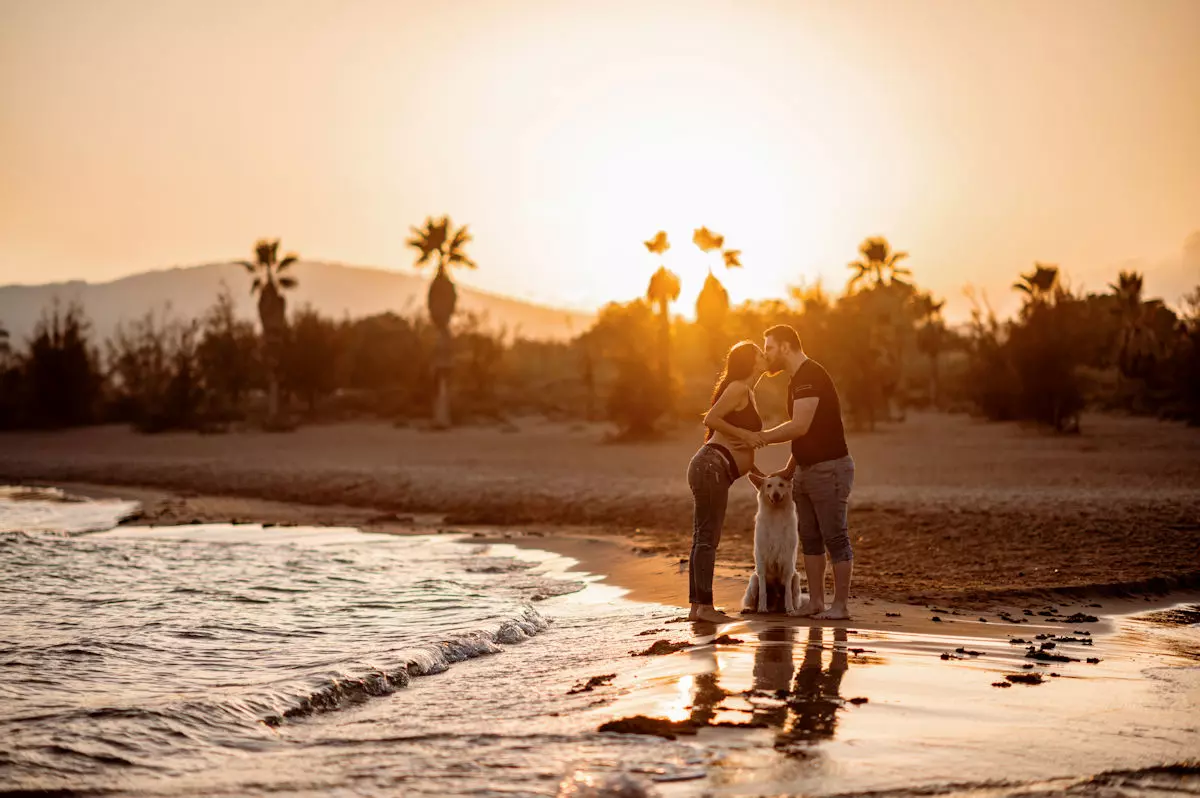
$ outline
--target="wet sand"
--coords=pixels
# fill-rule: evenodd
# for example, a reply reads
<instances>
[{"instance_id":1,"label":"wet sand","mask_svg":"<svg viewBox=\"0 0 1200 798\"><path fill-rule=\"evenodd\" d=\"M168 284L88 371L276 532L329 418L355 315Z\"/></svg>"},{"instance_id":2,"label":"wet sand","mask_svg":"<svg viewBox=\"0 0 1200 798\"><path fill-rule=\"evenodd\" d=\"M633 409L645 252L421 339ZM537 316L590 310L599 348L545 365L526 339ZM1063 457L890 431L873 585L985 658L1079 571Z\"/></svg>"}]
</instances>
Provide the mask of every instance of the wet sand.
<instances>
[{"instance_id":1,"label":"wet sand","mask_svg":"<svg viewBox=\"0 0 1200 798\"><path fill-rule=\"evenodd\" d=\"M821 622L777 616L745 616L729 624L688 623L681 614L657 627L636 631L637 648L661 640L664 653L600 676L591 716L597 729L673 738L705 751L692 769L674 767L641 775L663 780L662 795L840 795L851 794L1007 796L1051 794L1200 795L1200 729L1194 712L1200 705L1200 591L1151 599L1145 596L1058 604L1034 609L997 606L986 612L866 600L852 622ZM626 551L608 540L571 537L515 537L471 538L472 543L509 544L557 553L576 563L565 575L593 574L631 600L670 603L686 583L686 572L666 556ZM744 585L741 577L727 572L718 576L716 593L733 607ZM605 780L586 769L568 778Z\"/></svg>"}]
</instances>

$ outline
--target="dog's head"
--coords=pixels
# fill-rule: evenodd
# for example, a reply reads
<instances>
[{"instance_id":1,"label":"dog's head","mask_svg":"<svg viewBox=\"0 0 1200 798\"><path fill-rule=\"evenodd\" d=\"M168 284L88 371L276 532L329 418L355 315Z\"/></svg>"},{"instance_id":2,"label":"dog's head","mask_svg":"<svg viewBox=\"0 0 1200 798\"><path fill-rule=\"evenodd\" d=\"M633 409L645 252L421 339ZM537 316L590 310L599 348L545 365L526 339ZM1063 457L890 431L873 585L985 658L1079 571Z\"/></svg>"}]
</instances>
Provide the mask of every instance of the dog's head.
<instances>
[{"instance_id":1,"label":"dog's head","mask_svg":"<svg viewBox=\"0 0 1200 798\"><path fill-rule=\"evenodd\" d=\"M775 473L762 477L752 473L748 476L759 493L760 501L764 501L770 505L775 506L791 498L792 492L792 480L786 475L779 473Z\"/></svg>"}]
</instances>

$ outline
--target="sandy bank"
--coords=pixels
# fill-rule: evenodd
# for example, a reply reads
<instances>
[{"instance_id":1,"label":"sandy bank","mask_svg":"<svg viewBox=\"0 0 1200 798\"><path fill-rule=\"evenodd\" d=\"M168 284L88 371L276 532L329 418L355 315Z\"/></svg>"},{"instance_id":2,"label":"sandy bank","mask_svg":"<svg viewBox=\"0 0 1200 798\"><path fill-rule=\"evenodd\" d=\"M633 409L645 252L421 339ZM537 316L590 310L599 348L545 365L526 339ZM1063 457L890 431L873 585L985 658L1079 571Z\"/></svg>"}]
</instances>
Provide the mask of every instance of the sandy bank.
<instances>
[{"instance_id":1,"label":"sandy bank","mask_svg":"<svg viewBox=\"0 0 1200 798\"><path fill-rule=\"evenodd\" d=\"M640 547L675 558L685 557L690 546L690 496L682 474L698 440L694 429L640 445L603 445L603 428L526 421L516 433L478 427L439 434L372 424L311 427L286 435L259 434L142 436L117 428L0 435L0 481L82 482L123 487L115 492L145 501L147 520L159 523L240 519L286 523L335 523L402 528L507 526L517 530L579 527L591 534L619 535ZM857 587L861 596L900 601L985 600L1001 595L1036 597L1041 590L1126 584L1166 589L1200 583L1200 431L1136 418L1088 417L1083 437L1057 437L1011 425L991 425L956 416L914 415L906 423L850 437L859 472L850 520L858 558ZM719 558L733 568L751 561L753 492L745 483L735 486ZM780 447L763 456L766 467L781 464L787 453Z\"/></svg>"}]
</instances>

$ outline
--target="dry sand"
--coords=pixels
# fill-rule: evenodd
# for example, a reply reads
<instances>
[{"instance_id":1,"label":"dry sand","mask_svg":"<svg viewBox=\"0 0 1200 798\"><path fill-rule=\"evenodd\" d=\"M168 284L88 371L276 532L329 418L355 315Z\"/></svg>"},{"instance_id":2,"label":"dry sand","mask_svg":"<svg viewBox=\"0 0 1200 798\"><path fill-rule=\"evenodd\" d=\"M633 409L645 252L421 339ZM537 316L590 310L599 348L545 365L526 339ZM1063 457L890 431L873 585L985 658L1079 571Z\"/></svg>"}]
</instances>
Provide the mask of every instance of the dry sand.
<instances>
[{"instance_id":1,"label":"dry sand","mask_svg":"<svg viewBox=\"0 0 1200 798\"><path fill-rule=\"evenodd\" d=\"M176 433L146 437L118 427L0 435L0 481L100 484L145 504L147 522L166 523L239 519L283 523L339 523L396 531L434 527L507 526L513 531L562 531L621 536L662 562L678 565L690 546L691 500L683 473L700 437L696 429L680 430L657 442L605 445L605 427L523 420L514 428L465 428L442 434L372 423L308 427L287 435L252 432L206 436ZM874 433L851 434L850 445L858 466L850 522L857 555L856 593L861 600L991 602L1045 598L1048 590L1094 594L1114 585L1152 591L1200 585L1200 430L1150 420L1104 416L1086 417L1082 436L1062 437L1015 425L983 423L963 416L920 414ZM752 558L753 490L743 481L735 487L719 557L734 584ZM759 460L767 469L783 463L787 450L775 446Z\"/></svg>"}]
</instances>

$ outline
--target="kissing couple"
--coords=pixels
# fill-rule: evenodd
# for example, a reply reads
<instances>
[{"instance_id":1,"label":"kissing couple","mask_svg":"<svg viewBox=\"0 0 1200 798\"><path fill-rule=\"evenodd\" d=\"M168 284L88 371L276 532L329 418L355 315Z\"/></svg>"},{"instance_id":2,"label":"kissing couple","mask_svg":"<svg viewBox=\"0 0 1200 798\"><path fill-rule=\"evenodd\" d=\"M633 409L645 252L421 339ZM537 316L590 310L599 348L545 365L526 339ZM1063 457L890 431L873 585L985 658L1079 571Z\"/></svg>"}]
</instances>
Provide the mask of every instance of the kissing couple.
<instances>
[{"instance_id":1,"label":"kissing couple","mask_svg":"<svg viewBox=\"0 0 1200 798\"><path fill-rule=\"evenodd\" d=\"M735 620L714 607L713 584L716 556L726 512L730 487L744 474L758 480L767 477L755 465L756 450L767 445L790 442L791 455L784 469L777 473L791 482L809 599L792 614L822 620L848 619L853 553L848 531L848 502L856 467L847 447L838 393L826 369L805 354L799 335L790 325L776 325L765 331L762 349L749 340L731 347L713 393L709 411L705 416L706 440L690 461L687 478L694 500L693 541L689 563L689 620L720 623ZM788 373L787 422L765 430L754 393L763 374L772 375ZM832 604L826 606L824 585L826 552L833 566L834 592Z\"/></svg>"}]
</instances>

